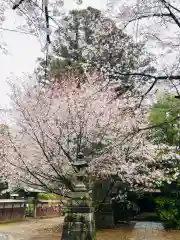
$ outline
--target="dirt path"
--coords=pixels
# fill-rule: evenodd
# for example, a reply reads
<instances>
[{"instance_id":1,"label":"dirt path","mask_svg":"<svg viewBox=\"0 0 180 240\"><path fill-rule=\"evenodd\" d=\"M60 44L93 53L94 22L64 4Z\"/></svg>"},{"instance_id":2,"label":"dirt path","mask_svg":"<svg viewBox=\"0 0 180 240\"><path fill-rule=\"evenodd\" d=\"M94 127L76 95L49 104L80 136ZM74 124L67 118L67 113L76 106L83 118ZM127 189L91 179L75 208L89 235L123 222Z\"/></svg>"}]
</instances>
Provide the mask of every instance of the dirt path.
<instances>
[{"instance_id":1,"label":"dirt path","mask_svg":"<svg viewBox=\"0 0 180 240\"><path fill-rule=\"evenodd\" d=\"M58 217L60 218L44 219L34 220L32 219L24 222L5 224L0 224L0 240L59 240L62 230L63 217ZM133 228L122 228L120 227L116 229L109 229L96 232L97 240L180 240L180 231L165 231L160 223L152 222L137 222ZM6 234L4 236L1 234Z\"/></svg>"},{"instance_id":2,"label":"dirt path","mask_svg":"<svg viewBox=\"0 0 180 240\"><path fill-rule=\"evenodd\" d=\"M5 240L25 240L44 239L44 234L45 232L47 236L49 231L50 232L52 233L52 228L57 235L59 235L59 225L62 225L63 221L63 217L57 217L59 218L41 219L30 219L26 221L13 223L1 224L0 225L0 239ZM55 231L56 227L58 230L56 231ZM4 233L6 235L3 237Z\"/></svg>"}]
</instances>

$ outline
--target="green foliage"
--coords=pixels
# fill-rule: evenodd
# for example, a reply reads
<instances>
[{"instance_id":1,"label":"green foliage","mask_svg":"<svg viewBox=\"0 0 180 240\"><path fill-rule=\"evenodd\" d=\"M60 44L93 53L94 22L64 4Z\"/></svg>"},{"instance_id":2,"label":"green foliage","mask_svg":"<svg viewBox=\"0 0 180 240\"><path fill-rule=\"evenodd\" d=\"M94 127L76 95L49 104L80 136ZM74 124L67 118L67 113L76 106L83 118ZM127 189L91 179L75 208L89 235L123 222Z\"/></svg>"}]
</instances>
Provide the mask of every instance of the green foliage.
<instances>
[{"instance_id":1,"label":"green foliage","mask_svg":"<svg viewBox=\"0 0 180 240\"><path fill-rule=\"evenodd\" d=\"M55 77L57 82L61 76L67 72L67 70L76 74L80 74L86 80L86 75L84 74L84 65L90 71L92 70L101 71L112 80L122 81L122 84L127 85L132 84L132 78L128 76L122 76L121 72L129 72L138 68L141 67L142 72L146 73L150 71L151 75L155 70L151 65L152 58L145 49L144 44L135 43L131 37L124 33L121 29L117 27L115 22L112 19L108 18L100 11L89 6L87 9L70 11L68 15L63 20L62 28L58 29L53 43L52 55L47 60L39 59L39 65L38 72L41 77L41 83L44 75L39 72L45 72L44 69L46 69L49 75ZM140 61L140 55L146 56L144 61Z\"/></svg>"},{"instance_id":2,"label":"green foliage","mask_svg":"<svg viewBox=\"0 0 180 240\"><path fill-rule=\"evenodd\" d=\"M179 196L173 195L165 197L159 197L155 199L155 201L157 208L156 207L157 214L160 218L161 220L165 222L169 225L177 228L180 229L180 201Z\"/></svg>"},{"instance_id":3,"label":"green foliage","mask_svg":"<svg viewBox=\"0 0 180 240\"><path fill-rule=\"evenodd\" d=\"M5 124L0 124L0 133L3 134L7 133L9 130L9 126Z\"/></svg>"},{"instance_id":4,"label":"green foliage","mask_svg":"<svg viewBox=\"0 0 180 240\"><path fill-rule=\"evenodd\" d=\"M162 94L157 97L157 101L152 107L150 111L149 118L150 125L153 125L157 127L152 128L151 135L151 139L154 144L164 144L167 146L162 149L158 150L157 157L167 158L165 157L172 153L176 153L176 155L172 160L170 157L165 160L167 161L163 161L162 165L168 169L168 173L167 177L172 178L173 178L174 174L178 176L179 162L178 158L179 160L178 154L179 156L180 138L180 123L179 119L180 115L180 102L179 100L175 98L173 94L163 93L165 94ZM172 149L171 147L173 147L173 151Z\"/></svg>"},{"instance_id":5,"label":"green foliage","mask_svg":"<svg viewBox=\"0 0 180 240\"><path fill-rule=\"evenodd\" d=\"M174 98L174 95L170 94L164 94L159 97L158 97L157 101L153 106L151 109L149 116L149 121L151 125L157 125L157 127L152 130L152 141L157 144L159 143L163 143L172 146L179 146L180 138L180 124L179 120L180 112L180 102L179 100Z\"/></svg>"},{"instance_id":6,"label":"green foliage","mask_svg":"<svg viewBox=\"0 0 180 240\"><path fill-rule=\"evenodd\" d=\"M55 194L49 193L38 193L38 199L47 200L57 200L61 199L61 196Z\"/></svg>"},{"instance_id":7,"label":"green foliage","mask_svg":"<svg viewBox=\"0 0 180 240\"><path fill-rule=\"evenodd\" d=\"M158 144L164 144L171 147L175 147L176 154L179 154L180 132L180 124L179 120L180 114L180 101L175 98L173 94L165 93L158 96L157 101L151 109L149 116L149 120L150 124L156 126L156 127L152 129L151 134L151 139L153 143ZM175 180L173 182L169 183L165 181L161 187L162 193L164 193L166 197L159 197L155 199L157 215L159 216L161 220L165 221L169 225L180 229L180 203L179 186L178 188L179 182L179 178L178 174L179 164L178 158L167 161L162 162L168 169L167 179L172 178ZM162 157L167 155L172 149L168 147L167 148L159 151L158 156ZM177 179L172 177L177 173Z\"/></svg>"},{"instance_id":8,"label":"green foliage","mask_svg":"<svg viewBox=\"0 0 180 240\"><path fill-rule=\"evenodd\" d=\"M58 74L66 73L66 71L70 70L77 73L82 74L84 73L84 71L80 63L81 62L74 61L72 62L67 59L63 60L62 60L58 58L52 58L51 62L50 63L50 71L54 76L58 76Z\"/></svg>"}]
</instances>

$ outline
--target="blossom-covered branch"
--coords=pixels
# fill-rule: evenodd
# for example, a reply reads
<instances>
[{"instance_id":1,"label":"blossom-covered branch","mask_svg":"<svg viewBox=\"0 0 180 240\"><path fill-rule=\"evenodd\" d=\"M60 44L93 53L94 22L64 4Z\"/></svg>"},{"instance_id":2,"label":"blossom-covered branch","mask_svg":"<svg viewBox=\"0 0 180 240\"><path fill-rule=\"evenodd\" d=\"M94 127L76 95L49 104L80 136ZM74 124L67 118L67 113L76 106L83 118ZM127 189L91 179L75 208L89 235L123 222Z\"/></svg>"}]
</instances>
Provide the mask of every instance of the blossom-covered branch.
<instances>
[{"instance_id":1,"label":"blossom-covered branch","mask_svg":"<svg viewBox=\"0 0 180 240\"><path fill-rule=\"evenodd\" d=\"M47 89L40 86L28 85L19 88L14 85L12 87L13 115L14 123L10 129L11 138L8 140L3 149L6 163L6 172L11 172L7 175L12 181L33 186L41 185L45 189L50 189L55 192L59 189L59 194L66 195L71 188L74 174L77 170L73 167L72 163L77 159L79 152L83 152L84 156L88 159L88 174L85 178L96 179L103 179L112 178L116 176L131 189L137 189L143 187L149 187L153 185L155 181L160 181L163 176L163 169L160 171L154 167L155 159L155 147L146 141L146 133L138 130L143 128L147 125L146 114L147 110L145 106L141 109L137 109L138 100L131 95L127 90L126 94L117 97L117 84L112 83L103 88L105 81L100 75L94 74L88 76L88 81L82 84L77 88L77 80L73 77L62 79L61 83L56 83Z\"/></svg>"}]
</instances>

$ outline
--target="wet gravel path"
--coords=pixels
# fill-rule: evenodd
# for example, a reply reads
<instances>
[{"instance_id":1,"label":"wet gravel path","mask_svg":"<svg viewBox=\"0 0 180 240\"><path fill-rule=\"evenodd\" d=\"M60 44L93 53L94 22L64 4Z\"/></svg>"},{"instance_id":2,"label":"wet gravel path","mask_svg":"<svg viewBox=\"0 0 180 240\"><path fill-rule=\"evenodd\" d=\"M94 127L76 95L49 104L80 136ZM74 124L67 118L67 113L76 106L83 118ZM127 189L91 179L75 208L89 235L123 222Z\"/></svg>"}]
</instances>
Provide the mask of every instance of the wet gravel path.
<instances>
[{"instance_id":1,"label":"wet gravel path","mask_svg":"<svg viewBox=\"0 0 180 240\"><path fill-rule=\"evenodd\" d=\"M63 217L58 218L44 219L30 219L26 221L22 222L5 224L0 224L0 240L60 240L60 236L62 231ZM123 227L119 227L115 229L109 229L97 232L97 240L180 240L180 231L170 230L172 231L165 231L161 223L153 222L136 222L132 228ZM2 234L7 234L4 238Z\"/></svg>"},{"instance_id":2,"label":"wet gravel path","mask_svg":"<svg viewBox=\"0 0 180 240\"><path fill-rule=\"evenodd\" d=\"M5 240L26 240L41 239L43 238L38 238L46 234L47 236L50 232L52 235L52 228L54 232L59 232L59 225L62 225L64 218L62 217L57 217L59 218L39 219L29 219L25 221L21 222L2 224L0 224L0 239ZM7 235L4 237L3 239L3 235ZM56 231L56 227L58 230Z\"/></svg>"}]
</instances>

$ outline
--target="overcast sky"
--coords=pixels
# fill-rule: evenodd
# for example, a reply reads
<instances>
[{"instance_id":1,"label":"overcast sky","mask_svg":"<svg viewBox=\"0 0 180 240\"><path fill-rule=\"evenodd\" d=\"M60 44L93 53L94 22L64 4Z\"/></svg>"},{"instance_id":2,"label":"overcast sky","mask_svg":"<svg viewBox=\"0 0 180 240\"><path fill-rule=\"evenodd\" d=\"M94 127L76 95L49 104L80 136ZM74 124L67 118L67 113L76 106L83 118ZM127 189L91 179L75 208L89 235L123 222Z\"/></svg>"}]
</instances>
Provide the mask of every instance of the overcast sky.
<instances>
[{"instance_id":1,"label":"overcast sky","mask_svg":"<svg viewBox=\"0 0 180 240\"><path fill-rule=\"evenodd\" d=\"M0 65L1 69L0 90L0 105L4 107L9 103L7 94L9 90L8 85L6 82L9 78L13 76L14 80L18 76L20 76L24 72L32 72L33 70L36 57L40 54L40 47L39 43L35 37L27 35L14 32L6 31L1 30L2 35L3 33L4 40L7 45L6 47L9 52L5 56L5 54L0 53ZM3 23L3 28L15 29L17 25L20 20L20 16L19 18L14 11L8 11L6 17L7 20Z\"/></svg>"}]
</instances>

